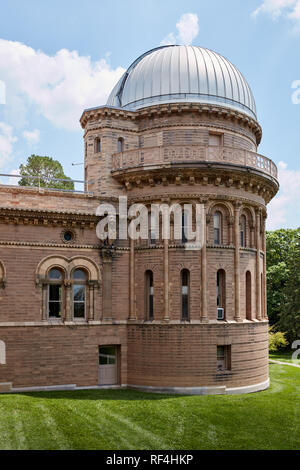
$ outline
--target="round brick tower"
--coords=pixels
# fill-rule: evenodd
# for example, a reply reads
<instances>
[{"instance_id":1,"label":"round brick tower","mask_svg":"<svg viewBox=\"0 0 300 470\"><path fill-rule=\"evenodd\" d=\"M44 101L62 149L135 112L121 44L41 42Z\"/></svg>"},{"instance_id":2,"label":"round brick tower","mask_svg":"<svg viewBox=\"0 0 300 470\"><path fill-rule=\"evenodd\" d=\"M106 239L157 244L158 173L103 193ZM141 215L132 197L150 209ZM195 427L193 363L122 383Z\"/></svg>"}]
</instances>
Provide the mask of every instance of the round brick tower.
<instances>
[{"instance_id":1,"label":"round brick tower","mask_svg":"<svg viewBox=\"0 0 300 470\"><path fill-rule=\"evenodd\" d=\"M117 205L118 196L128 196L128 205L141 202L150 208L151 204L203 204L205 212L206 227L203 247L198 250L186 250L185 239L153 240L149 230L149 241L117 241L103 249L102 266L103 277L112 278L110 273L119 266L121 275L111 285L110 299L118 292L118 301L128 306L127 344L120 353L126 355L126 363L121 361L121 382L131 387L149 390L185 393L243 393L266 389L269 383L268 368L268 323L266 307L266 271L265 238L266 205L278 191L277 170L274 162L256 152L262 133L257 120L255 102L249 86L237 68L221 55L201 47L183 46L164 46L145 53L132 64L114 88L105 106L84 111L81 120L85 133L85 172L88 189L98 196ZM119 323L113 312L113 301L103 302L103 319ZM109 282L102 281L108 290Z\"/></svg>"}]
</instances>

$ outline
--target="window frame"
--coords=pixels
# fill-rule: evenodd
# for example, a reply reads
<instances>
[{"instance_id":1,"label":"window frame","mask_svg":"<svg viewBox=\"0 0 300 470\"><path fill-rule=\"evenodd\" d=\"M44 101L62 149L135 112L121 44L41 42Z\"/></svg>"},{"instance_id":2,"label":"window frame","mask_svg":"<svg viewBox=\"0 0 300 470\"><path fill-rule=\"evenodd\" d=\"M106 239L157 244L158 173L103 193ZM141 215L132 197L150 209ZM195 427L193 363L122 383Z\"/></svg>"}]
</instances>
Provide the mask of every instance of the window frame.
<instances>
[{"instance_id":1,"label":"window frame","mask_svg":"<svg viewBox=\"0 0 300 470\"><path fill-rule=\"evenodd\" d=\"M181 270L180 275L180 286L181 306L181 321L185 322L189 322L190 320L190 270L185 268ZM187 283L185 286L183 283L183 277L185 273L187 276ZM185 304L187 308L187 314L184 313L184 296L186 297ZM187 288L187 293L184 293L183 290L186 286Z\"/></svg>"},{"instance_id":2,"label":"window frame","mask_svg":"<svg viewBox=\"0 0 300 470\"><path fill-rule=\"evenodd\" d=\"M64 282L64 274L62 270L58 267L57 266L53 266L48 270L47 277L47 316L49 320L62 320L63 316L65 299ZM50 300L50 290L51 286L59 286L60 290L60 300ZM59 304L60 306L60 315L58 316L50 315L50 304ZM61 279L51 279L50 276L51 271L53 271L55 270L59 271L61 275Z\"/></svg>"},{"instance_id":3,"label":"window frame","mask_svg":"<svg viewBox=\"0 0 300 470\"><path fill-rule=\"evenodd\" d=\"M74 321L86 320L87 308L87 290L88 274L86 270L80 267L76 267L72 272L71 276L72 282L72 296L71 300L72 304L72 317ZM74 288L77 286L81 287L84 286L84 300L82 301L78 301L74 300ZM75 304L83 304L84 306L84 315L79 317L80 316L75 316ZM82 271L85 275L85 279L76 279L75 280L74 275L77 271Z\"/></svg>"},{"instance_id":4,"label":"window frame","mask_svg":"<svg viewBox=\"0 0 300 470\"><path fill-rule=\"evenodd\" d=\"M152 322L154 319L154 278L153 271L151 270L146 270L145 273L145 316L146 320Z\"/></svg>"},{"instance_id":5,"label":"window frame","mask_svg":"<svg viewBox=\"0 0 300 470\"><path fill-rule=\"evenodd\" d=\"M213 217L213 231L214 245L218 246L223 244L222 243L223 239L222 234L223 236L222 229L222 218L223 220L222 213L218 210L214 212ZM216 227L215 220L216 222L216 217L218 217L219 223L218 222L219 227ZM217 230L218 232L218 239L216 243L216 238L215 234Z\"/></svg>"}]
</instances>

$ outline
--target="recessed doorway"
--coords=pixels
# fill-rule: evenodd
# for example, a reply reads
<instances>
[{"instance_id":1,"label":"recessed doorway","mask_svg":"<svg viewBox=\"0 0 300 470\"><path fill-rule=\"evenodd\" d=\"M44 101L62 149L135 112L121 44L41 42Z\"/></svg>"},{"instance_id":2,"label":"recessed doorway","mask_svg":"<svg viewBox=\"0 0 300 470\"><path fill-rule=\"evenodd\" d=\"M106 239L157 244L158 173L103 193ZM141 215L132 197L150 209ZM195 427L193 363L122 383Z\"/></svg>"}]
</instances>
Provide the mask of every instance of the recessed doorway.
<instances>
[{"instance_id":1,"label":"recessed doorway","mask_svg":"<svg viewBox=\"0 0 300 470\"><path fill-rule=\"evenodd\" d=\"M118 384L118 380L117 347L115 346L99 346L99 385L114 385Z\"/></svg>"}]
</instances>

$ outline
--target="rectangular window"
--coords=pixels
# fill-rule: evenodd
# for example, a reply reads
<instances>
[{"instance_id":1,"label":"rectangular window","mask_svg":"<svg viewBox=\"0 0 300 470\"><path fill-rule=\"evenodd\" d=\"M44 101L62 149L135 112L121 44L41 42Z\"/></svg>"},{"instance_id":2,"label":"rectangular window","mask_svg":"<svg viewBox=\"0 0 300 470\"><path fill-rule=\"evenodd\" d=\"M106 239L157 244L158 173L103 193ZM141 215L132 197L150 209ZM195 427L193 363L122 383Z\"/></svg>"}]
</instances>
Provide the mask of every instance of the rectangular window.
<instances>
[{"instance_id":1,"label":"rectangular window","mask_svg":"<svg viewBox=\"0 0 300 470\"><path fill-rule=\"evenodd\" d=\"M231 348L230 344L225 346L217 346L217 371L219 372L226 371L230 371L231 369Z\"/></svg>"},{"instance_id":2,"label":"rectangular window","mask_svg":"<svg viewBox=\"0 0 300 470\"><path fill-rule=\"evenodd\" d=\"M49 297L48 307L49 309L49 317L52 318L61 318L62 312L62 304L61 300L62 294L62 289L61 285L50 284L48 293Z\"/></svg>"},{"instance_id":3,"label":"rectangular window","mask_svg":"<svg viewBox=\"0 0 300 470\"><path fill-rule=\"evenodd\" d=\"M73 287L73 296L74 314L74 318L84 318L85 316L85 286L83 285L78 284L77 286L76 283Z\"/></svg>"}]
</instances>

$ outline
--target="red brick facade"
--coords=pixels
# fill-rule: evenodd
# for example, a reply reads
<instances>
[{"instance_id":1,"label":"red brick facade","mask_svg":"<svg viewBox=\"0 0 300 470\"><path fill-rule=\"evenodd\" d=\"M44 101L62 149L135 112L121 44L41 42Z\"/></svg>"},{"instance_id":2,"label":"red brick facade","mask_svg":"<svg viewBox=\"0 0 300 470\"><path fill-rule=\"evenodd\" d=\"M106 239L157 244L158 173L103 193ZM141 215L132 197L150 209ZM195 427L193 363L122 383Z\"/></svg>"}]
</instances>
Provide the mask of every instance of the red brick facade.
<instances>
[{"instance_id":1,"label":"red brick facade","mask_svg":"<svg viewBox=\"0 0 300 470\"><path fill-rule=\"evenodd\" d=\"M86 194L67 194L57 191L0 186L0 339L6 346L5 360L0 361L0 389L49 386L72 384L78 386L99 386L98 347L108 345L115 345L117 357L117 383L121 385L161 389L190 388L202 393L205 389L217 392L246 387L266 388L268 379L268 326L265 290L265 231L266 205L277 192L276 168L273 163L255 154L262 132L257 122L239 113L209 105L171 105L151 106L135 113L106 107L84 112L80 122L84 128ZM96 235L97 218L95 211L100 202L105 201L117 206L119 195L126 195L129 203L204 204L206 220L206 239L202 250L189 251L177 240L138 241L134 242L118 240L104 246ZM62 272L62 315L60 319L49 319L48 302L49 269L57 266ZM74 269L83 269L87 273L85 318L73 318L72 295ZM189 270L189 321L182 321L181 273L183 269ZM145 271L153 272L153 320L147 319ZM217 320L217 277L222 270L225 278L222 295L225 309L225 320ZM221 213L221 243L214 244L214 215ZM240 246L241 216L245 216L244 246ZM64 230L70 230L75 237L69 242L63 239ZM210 144L211 135L219 135L219 147ZM227 363L223 370L217 368L224 352ZM123 152L118 152L118 138L123 138ZM97 152L96 138L101 139L101 153Z\"/></svg>"}]
</instances>

